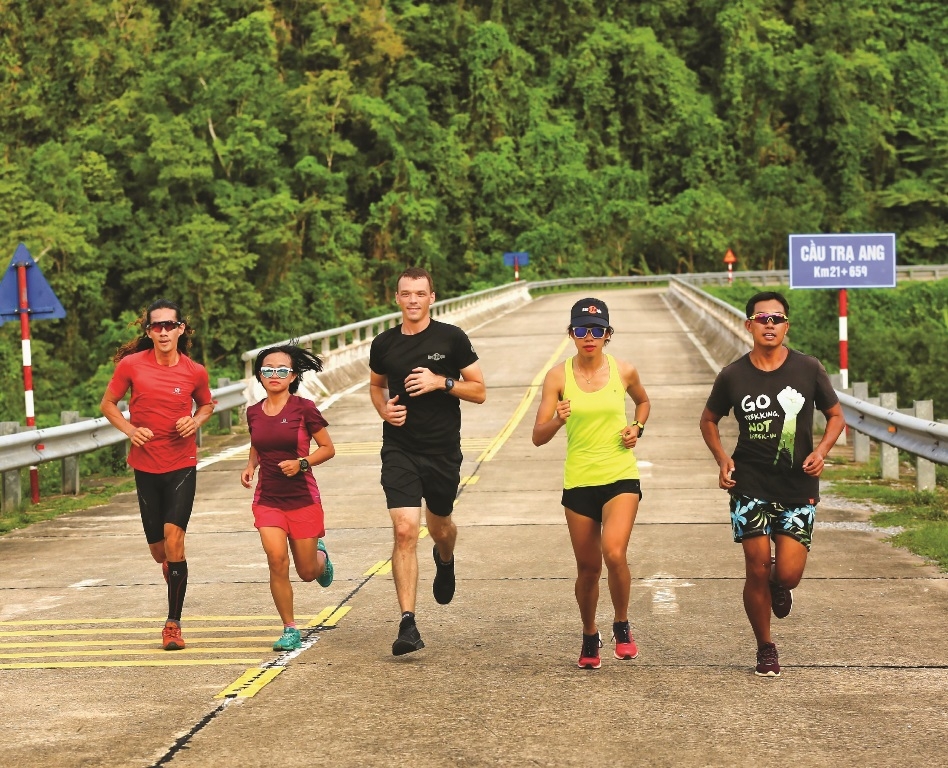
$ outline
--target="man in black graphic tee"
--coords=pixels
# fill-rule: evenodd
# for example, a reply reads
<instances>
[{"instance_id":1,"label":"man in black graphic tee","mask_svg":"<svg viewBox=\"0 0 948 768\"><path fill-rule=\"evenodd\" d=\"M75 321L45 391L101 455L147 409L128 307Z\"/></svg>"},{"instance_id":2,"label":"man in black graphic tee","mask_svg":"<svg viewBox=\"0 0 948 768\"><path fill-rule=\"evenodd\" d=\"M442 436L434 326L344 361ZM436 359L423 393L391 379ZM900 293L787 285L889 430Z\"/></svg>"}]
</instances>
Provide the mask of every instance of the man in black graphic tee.
<instances>
[{"instance_id":1,"label":"man in black graphic tee","mask_svg":"<svg viewBox=\"0 0 948 768\"><path fill-rule=\"evenodd\" d=\"M758 644L756 675L768 677L780 676L777 649L771 639L771 610L779 619L788 616L792 607L792 590L801 580L810 547L824 459L846 424L835 392L820 361L783 346L789 327L789 304L779 292L761 292L747 301L745 326L753 337L753 350L719 372L700 420L701 434L719 465L719 486L729 492L733 540L743 545L746 570L744 605ZM733 455L729 456L722 444L717 423L733 409L739 426L739 438ZM816 408L825 414L828 423L819 444L813 448L813 416ZM771 556L771 538L775 549Z\"/></svg>"},{"instance_id":2,"label":"man in black graphic tee","mask_svg":"<svg viewBox=\"0 0 948 768\"><path fill-rule=\"evenodd\" d=\"M411 267L398 278L396 300L402 312L402 323L373 339L370 354L370 397L384 423L381 480L393 525L394 537L392 567L402 618L392 654L400 655L424 648L415 620L418 567L416 552L423 507L427 507L426 523L434 543L433 556L437 570L432 590L437 603L449 604L455 592L454 553L457 531L451 515L460 477L461 455L460 444L460 399L481 404L486 398L486 389L477 356L466 334L459 328L430 318L430 307L436 301L430 274L425 270Z\"/></svg>"}]
</instances>

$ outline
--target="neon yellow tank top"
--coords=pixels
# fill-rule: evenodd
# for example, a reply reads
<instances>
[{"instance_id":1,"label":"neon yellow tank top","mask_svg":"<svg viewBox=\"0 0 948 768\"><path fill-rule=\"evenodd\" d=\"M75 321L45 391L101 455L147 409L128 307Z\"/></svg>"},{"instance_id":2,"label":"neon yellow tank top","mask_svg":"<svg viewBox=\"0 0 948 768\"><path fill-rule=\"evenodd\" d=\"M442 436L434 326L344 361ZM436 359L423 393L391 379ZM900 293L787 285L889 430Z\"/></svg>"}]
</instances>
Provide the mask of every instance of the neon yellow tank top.
<instances>
[{"instance_id":1,"label":"neon yellow tank top","mask_svg":"<svg viewBox=\"0 0 948 768\"><path fill-rule=\"evenodd\" d=\"M575 381L571 357L565 363L564 398L570 400L571 413L566 422L567 444L567 456L564 467L564 488L604 485L627 479L640 479L636 459L632 451L622 447L620 431L628 425L625 400L626 396L615 360L611 355L605 355L609 368L609 380L603 388L591 393L582 391Z\"/></svg>"}]
</instances>

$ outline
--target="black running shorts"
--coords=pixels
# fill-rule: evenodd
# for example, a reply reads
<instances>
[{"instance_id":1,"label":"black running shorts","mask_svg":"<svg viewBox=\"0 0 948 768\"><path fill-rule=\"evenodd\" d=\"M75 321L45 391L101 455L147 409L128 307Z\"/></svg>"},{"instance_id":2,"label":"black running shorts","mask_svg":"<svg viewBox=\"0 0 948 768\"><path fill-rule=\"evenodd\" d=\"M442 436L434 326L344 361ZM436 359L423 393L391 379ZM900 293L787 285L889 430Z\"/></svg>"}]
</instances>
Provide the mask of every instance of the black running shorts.
<instances>
[{"instance_id":1,"label":"black running shorts","mask_svg":"<svg viewBox=\"0 0 948 768\"><path fill-rule=\"evenodd\" d=\"M196 467L191 466L165 473L150 473L135 469L135 476L140 512L145 535L149 545L164 541L164 524L173 524L186 531L192 510L196 487Z\"/></svg>"},{"instance_id":2,"label":"black running shorts","mask_svg":"<svg viewBox=\"0 0 948 768\"><path fill-rule=\"evenodd\" d=\"M616 496L628 493L637 494L640 500L642 496L639 480L626 479L599 486L583 486L563 490L561 502L565 508L601 523L603 508L607 502Z\"/></svg>"},{"instance_id":3,"label":"black running shorts","mask_svg":"<svg viewBox=\"0 0 948 768\"><path fill-rule=\"evenodd\" d=\"M381 482L389 509L421 507L423 498L430 512L437 516L446 517L452 513L460 480L460 468L463 458L460 448L441 454L424 454L408 453L396 447L383 447L381 453L382 466L381 473Z\"/></svg>"}]
</instances>

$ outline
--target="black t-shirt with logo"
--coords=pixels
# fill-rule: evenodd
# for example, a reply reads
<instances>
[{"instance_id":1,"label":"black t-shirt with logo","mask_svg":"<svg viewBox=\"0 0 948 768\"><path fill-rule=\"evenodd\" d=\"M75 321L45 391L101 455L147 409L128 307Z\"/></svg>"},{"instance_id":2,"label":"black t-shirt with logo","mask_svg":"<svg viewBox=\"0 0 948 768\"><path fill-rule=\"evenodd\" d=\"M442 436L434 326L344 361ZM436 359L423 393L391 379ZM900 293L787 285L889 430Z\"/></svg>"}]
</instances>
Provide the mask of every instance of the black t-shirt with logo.
<instances>
[{"instance_id":1,"label":"black t-shirt with logo","mask_svg":"<svg viewBox=\"0 0 948 768\"><path fill-rule=\"evenodd\" d=\"M460 400L442 389L411 398L405 390L405 380L415 367L425 367L437 375L458 379L461 370L477 361L478 357L467 335L458 327L432 319L426 330L410 335L403 334L401 324L381 333L371 343L369 366L373 372L387 377L389 398L398 396L398 404L407 406L407 417L403 426L397 427L385 422L383 426L383 444L418 453L434 454L457 449L459 445L461 421Z\"/></svg>"},{"instance_id":2,"label":"black t-shirt with logo","mask_svg":"<svg viewBox=\"0 0 948 768\"><path fill-rule=\"evenodd\" d=\"M706 405L711 412L723 417L733 408L739 427L738 443L732 456L735 466L732 478L737 482L732 491L742 495L787 505L816 503L819 499L819 479L808 475L802 470L802 463L813 450L813 415L815 409L825 411L837 403L838 398L823 366L816 358L788 349L788 356L782 365L774 371L763 371L753 366L748 353L726 367L718 374Z\"/></svg>"}]
</instances>

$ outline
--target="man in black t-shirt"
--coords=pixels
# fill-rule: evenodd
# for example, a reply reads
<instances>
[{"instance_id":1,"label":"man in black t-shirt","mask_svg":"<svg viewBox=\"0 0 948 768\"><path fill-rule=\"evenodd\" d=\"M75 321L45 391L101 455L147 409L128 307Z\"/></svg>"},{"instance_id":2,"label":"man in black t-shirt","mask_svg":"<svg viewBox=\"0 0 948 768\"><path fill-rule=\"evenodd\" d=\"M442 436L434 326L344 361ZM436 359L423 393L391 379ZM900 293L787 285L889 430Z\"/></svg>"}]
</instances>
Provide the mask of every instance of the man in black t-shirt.
<instances>
[{"instance_id":1,"label":"man in black t-shirt","mask_svg":"<svg viewBox=\"0 0 948 768\"><path fill-rule=\"evenodd\" d=\"M392 570L402 617L392 653L399 656L425 647L414 621L418 574L417 549L423 506L427 506L426 525L434 543L433 556L437 568L432 591L438 604L449 604L455 592L454 553L457 531L451 515L460 479L461 454L460 445L460 400L483 404L486 398L486 389L477 356L466 334L460 328L431 319L429 309L436 299L430 275L425 269L411 268L402 273L397 282L396 301L402 311L402 323L380 334L373 340L370 353L370 397L384 423L381 480L393 525L394 539Z\"/></svg>"},{"instance_id":2,"label":"man in black t-shirt","mask_svg":"<svg viewBox=\"0 0 948 768\"><path fill-rule=\"evenodd\" d=\"M788 616L792 606L792 590L801 581L810 547L824 459L845 426L841 406L822 364L814 358L789 349L783 343L789 329L789 305L779 292L761 292L747 301L745 326L753 337L753 350L719 372L700 420L701 434L719 465L719 486L730 493L730 510L734 541L742 544L745 560L744 606L758 644L756 675L770 677L781 675L777 651L771 637L771 610L779 619ZM733 409L739 426L739 438L733 455L729 457L722 444L717 423ZM820 444L813 448L813 416L816 408L825 414L827 422Z\"/></svg>"}]
</instances>

